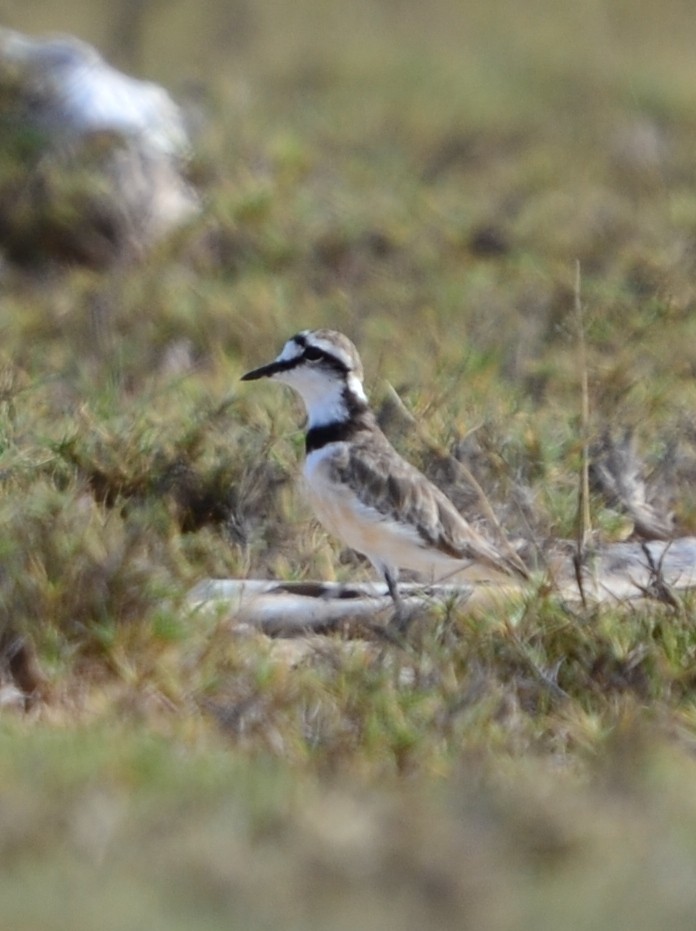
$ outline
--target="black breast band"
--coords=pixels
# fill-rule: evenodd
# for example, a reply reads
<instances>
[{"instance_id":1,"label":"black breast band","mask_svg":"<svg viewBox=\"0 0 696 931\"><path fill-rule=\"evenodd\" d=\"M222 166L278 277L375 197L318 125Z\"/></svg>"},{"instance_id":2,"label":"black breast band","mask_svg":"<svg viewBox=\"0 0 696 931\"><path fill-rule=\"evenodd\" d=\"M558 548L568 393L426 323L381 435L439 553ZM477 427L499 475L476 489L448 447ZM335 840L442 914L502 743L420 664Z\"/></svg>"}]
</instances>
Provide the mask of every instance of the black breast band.
<instances>
[{"instance_id":1,"label":"black breast band","mask_svg":"<svg viewBox=\"0 0 696 931\"><path fill-rule=\"evenodd\" d=\"M322 448L330 443L349 440L353 435L361 429L361 425L352 420L334 422L320 426L313 427L307 432L305 442L305 449L307 454Z\"/></svg>"}]
</instances>

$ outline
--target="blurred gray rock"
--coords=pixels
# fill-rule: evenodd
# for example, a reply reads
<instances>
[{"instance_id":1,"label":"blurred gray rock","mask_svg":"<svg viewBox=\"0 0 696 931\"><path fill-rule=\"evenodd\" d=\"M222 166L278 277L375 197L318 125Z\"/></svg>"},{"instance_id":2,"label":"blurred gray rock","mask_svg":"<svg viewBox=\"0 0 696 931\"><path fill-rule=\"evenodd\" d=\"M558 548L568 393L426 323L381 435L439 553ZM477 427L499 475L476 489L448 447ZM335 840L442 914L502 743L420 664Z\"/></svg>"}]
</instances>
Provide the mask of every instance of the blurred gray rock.
<instances>
[{"instance_id":1,"label":"blurred gray rock","mask_svg":"<svg viewBox=\"0 0 696 931\"><path fill-rule=\"evenodd\" d=\"M169 233L195 216L199 209L199 198L185 176L191 149L181 110L162 87L121 74L107 63L94 48L69 36L31 38L10 30L0 29L0 246L12 260L29 263L50 259L77 261L103 268L119 258L138 258Z\"/></svg>"}]
</instances>

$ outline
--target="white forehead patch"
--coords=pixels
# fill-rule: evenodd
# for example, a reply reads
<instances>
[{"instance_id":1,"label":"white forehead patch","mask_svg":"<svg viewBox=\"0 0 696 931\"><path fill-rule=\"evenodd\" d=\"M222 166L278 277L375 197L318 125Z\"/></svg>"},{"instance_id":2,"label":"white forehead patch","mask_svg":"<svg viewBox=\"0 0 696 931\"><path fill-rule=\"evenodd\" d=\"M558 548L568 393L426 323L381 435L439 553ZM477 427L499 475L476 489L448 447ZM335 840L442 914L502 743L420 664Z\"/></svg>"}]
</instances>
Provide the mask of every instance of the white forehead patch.
<instances>
[{"instance_id":1,"label":"white forehead patch","mask_svg":"<svg viewBox=\"0 0 696 931\"><path fill-rule=\"evenodd\" d=\"M294 339L290 339L285 345L282 350L276 361L285 362L290 361L299 357L303 354L304 348L296 343Z\"/></svg>"}]
</instances>

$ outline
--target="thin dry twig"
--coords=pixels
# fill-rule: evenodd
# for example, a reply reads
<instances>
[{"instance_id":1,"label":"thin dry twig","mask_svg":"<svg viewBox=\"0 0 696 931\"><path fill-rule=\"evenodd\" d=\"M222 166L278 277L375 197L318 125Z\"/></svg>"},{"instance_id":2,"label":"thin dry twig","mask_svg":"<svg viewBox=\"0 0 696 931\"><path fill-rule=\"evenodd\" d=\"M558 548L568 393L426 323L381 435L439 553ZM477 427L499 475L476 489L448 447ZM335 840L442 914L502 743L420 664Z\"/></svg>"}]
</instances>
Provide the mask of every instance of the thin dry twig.
<instances>
[{"instance_id":1,"label":"thin dry twig","mask_svg":"<svg viewBox=\"0 0 696 931\"><path fill-rule=\"evenodd\" d=\"M661 602L666 604L678 612L682 612L683 606L666 580L663 571L663 565L670 543L669 541L663 550L656 564L649 547L644 542L642 545L642 549L651 572L651 578L647 586L639 586L646 596L654 598Z\"/></svg>"},{"instance_id":2,"label":"thin dry twig","mask_svg":"<svg viewBox=\"0 0 696 931\"><path fill-rule=\"evenodd\" d=\"M635 534L649 540L671 540L674 535L674 515L663 506L658 507L649 500L649 489L645 478L643 465L638 454L633 430L629 428L624 429L622 435L618 437L607 427L600 438L592 444L591 451L590 478L594 489L600 492L610 507L618 508L628 515L633 523Z\"/></svg>"},{"instance_id":3,"label":"thin dry twig","mask_svg":"<svg viewBox=\"0 0 696 931\"><path fill-rule=\"evenodd\" d=\"M584 318L584 310L581 298L581 270L580 261L576 259L576 269L574 293L574 308L576 325L578 365L580 377L580 398L581 402L580 419L581 443L581 459L579 481L576 546L574 561L575 574L582 602L586 605L582 573L582 569L585 562L587 547L591 534L591 522L589 480L589 435L590 413L588 373Z\"/></svg>"},{"instance_id":4,"label":"thin dry twig","mask_svg":"<svg viewBox=\"0 0 696 931\"><path fill-rule=\"evenodd\" d=\"M553 700L557 702L562 702L569 699L568 693L557 684L557 676L562 664L562 659L558 661L550 671L545 670L537 662L529 648L520 637L508 621L506 627L509 636L535 678Z\"/></svg>"},{"instance_id":5,"label":"thin dry twig","mask_svg":"<svg viewBox=\"0 0 696 931\"><path fill-rule=\"evenodd\" d=\"M574 295L574 303L577 331L578 364L580 375L581 407L581 459L578 511L577 542L579 553L583 555L591 534L591 522L589 484L589 435L590 415L588 373L583 304L581 300L581 269L579 259L576 263L576 273Z\"/></svg>"}]
</instances>

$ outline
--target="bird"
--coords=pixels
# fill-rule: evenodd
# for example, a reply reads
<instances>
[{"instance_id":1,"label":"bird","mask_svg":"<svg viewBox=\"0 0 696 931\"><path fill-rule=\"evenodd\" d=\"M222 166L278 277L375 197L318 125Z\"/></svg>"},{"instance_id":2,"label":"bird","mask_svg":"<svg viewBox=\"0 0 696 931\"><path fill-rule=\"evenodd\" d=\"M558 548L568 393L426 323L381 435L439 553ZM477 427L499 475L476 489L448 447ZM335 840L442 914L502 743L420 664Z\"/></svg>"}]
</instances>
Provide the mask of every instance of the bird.
<instances>
[{"instance_id":1,"label":"bird","mask_svg":"<svg viewBox=\"0 0 696 931\"><path fill-rule=\"evenodd\" d=\"M304 471L306 489L315 514L328 531L368 558L385 583L393 602L397 620L404 620L404 606L398 588L399 570L408 569L437 578L479 562L499 571L528 578L528 571L516 553L503 554L467 521L440 489L395 450L379 426L363 386L363 365L354 343L342 333L329 329L304 330L291 337L275 360L242 375L243 382L267 378L291 387L301 396L307 413Z\"/></svg>"}]
</instances>

